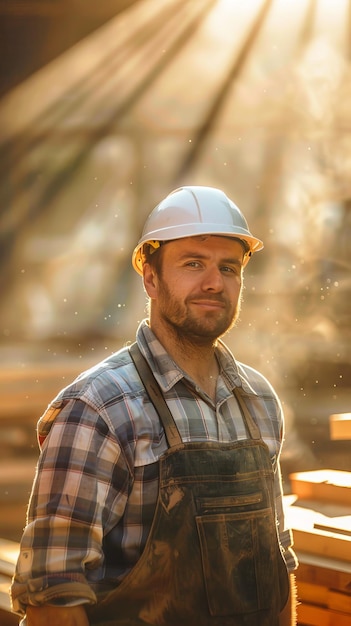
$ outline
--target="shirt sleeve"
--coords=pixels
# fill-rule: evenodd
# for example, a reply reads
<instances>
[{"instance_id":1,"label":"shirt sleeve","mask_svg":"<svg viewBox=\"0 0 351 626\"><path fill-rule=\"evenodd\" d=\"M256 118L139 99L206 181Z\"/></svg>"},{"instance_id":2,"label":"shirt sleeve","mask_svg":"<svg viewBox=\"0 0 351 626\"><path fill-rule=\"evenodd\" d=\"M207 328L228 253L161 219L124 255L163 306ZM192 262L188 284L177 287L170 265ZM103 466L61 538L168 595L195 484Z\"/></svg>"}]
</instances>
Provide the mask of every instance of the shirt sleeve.
<instances>
[{"instance_id":1,"label":"shirt sleeve","mask_svg":"<svg viewBox=\"0 0 351 626\"><path fill-rule=\"evenodd\" d=\"M57 416L43 445L29 503L26 527L22 537L19 556L11 590L13 610L23 615L26 605L94 603L97 599L89 581L99 582L98 575L94 581L94 572L104 572L103 533L108 533L122 517L126 504L130 482L130 469L113 431L97 412L83 401L74 399L68 401Z\"/></svg>"},{"instance_id":2,"label":"shirt sleeve","mask_svg":"<svg viewBox=\"0 0 351 626\"><path fill-rule=\"evenodd\" d=\"M298 566L298 560L293 548L293 537L292 530L286 527L283 505L283 499L281 487L278 489L278 494L276 485L276 509L278 528L278 534L281 546L283 550L283 555L285 559L287 567L290 572L294 571ZM281 484L280 471L279 467L278 467L275 478L276 482Z\"/></svg>"},{"instance_id":3,"label":"shirt sleeve","mask_svg":"<svg viewBox=\"0 0 351 626\"><path fill-rule=\"evenodd\" d=\"M293 548L293 537L292 530L286 526L286 520L284 512L283 499L283 489L281 471L279 459L281 458L279 453L276 464L274 475L274 487L276 512L278 535L284 558L289 572L296 570L298 566L298 560ZM284 424L282 411L280 407L281 427L281 440L284 441Z\"/></svg>"}]
</instances>

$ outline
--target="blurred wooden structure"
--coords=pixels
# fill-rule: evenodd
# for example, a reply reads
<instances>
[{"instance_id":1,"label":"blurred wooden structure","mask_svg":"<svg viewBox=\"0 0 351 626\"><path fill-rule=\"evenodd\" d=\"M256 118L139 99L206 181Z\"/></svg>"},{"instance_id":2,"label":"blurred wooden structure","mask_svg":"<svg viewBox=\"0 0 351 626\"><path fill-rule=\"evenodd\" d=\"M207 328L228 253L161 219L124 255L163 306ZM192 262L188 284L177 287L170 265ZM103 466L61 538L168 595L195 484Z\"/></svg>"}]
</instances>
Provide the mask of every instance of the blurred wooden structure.
<instances>
[{"instance_id":1,"label":"blurred wooden structure","mask_svg":"<svg viewBox=\"0 0 351 626\"><path fill-rule=\"evenodd\" d=\"M8 541L0 538L0 622L1 626L18 626L19 621L19 617L11 613L11 606L9 594L9 588L14 571L15 564L17 559L18 551L19 547L17 542Z\"/></svg>"},{"instance_id":2,"label":"blurred wooden structure","mask_svg":"<svg viewBox=\"0 0 351 626\"><path fill-rule=\"evenodd\" d=\"M288 519L294 534L295 547L300 563L297 573L298 598L300 602L298 609L298 623L302 626L350 626L351 620L351 473L331 470L321 470L323 471L298 473L292 476L291 484L294 495L286 497Z\"/></svg>"},{"instance_id":3,"label":"blurred wooden structure","mask_svg":"<svg viewBox=\"0 0 351 626\"><path fill-rule=\"evenodd\" d=\"M323 503L332 503L344 505L349 507L351 512L351 472L347 472L330 469L323 469L319 470L294 473L290 475L291 487L292 492L298 496L301 501L319 501Z\"/></svg>"},{"instance_id":4,"label":"blurred wooden structure","mask_svg":"<svg viewBox=\"0 0 351 626\"><path fill-rule=\"evenodd\" d=\"M325 455L351 470L348 442L339 431L349 424L338 419L329 424L334 435L330 443L328 415L350 410L350 360L351 106L351 4L349 0L244 0L195 1L191 0L78 0L70 5L67 0L0 3L0 33L10 53L0 56L7 78L0 104L0 259L1 372L0 395L1 530L19 538L37 455L35 427L38 417L58 391L99 354L112 352L127 340L133 340L135 327L145 312L145 300L139 280L131 269L130 255L148 211L172 187L184 184L208 184L223 188L243 210L253 231L264 240L266 250L251 261L246 271L243 319L227 341L237 357L264 372L284 398L289 421L286 435L297 431L318 467L329 467ZM329 588L333 570L342 595L347 590L345 564L338 568L330 555L327 564L316 563L317 556L309 553L299 572L303 585L316 578L312 593L319 594L318 586ZM326 626L325 606L302 603L306 623ZM80 357L81 346L92 353L83 363ZM311 591L304 587L306 600Z\"/></svg>"},{"instance_id":5,"label":"blurred wooden structure","mask_svg":"<svg viewBox=\"0 0 351 626\"><path fill-rule=\"evenodd\" d=\"M351 413L344 413L342 414L334 414L330 416L330 436L332 440L351 440Z\"/></svg>"},{"instance_id":6,"label":"blurred wooden structure","mask_svg":"<svg viewBox=\"0 0 351 626\"><path fill-rule=\"evenodd\" d=\"M351 604L350 586L351 578L351 566L349 562L319 556L308 553L299 552L300 563L297 575L298 598L301 603L298 608L298 626L350 626Z\"/></svg>"}]
</instances>

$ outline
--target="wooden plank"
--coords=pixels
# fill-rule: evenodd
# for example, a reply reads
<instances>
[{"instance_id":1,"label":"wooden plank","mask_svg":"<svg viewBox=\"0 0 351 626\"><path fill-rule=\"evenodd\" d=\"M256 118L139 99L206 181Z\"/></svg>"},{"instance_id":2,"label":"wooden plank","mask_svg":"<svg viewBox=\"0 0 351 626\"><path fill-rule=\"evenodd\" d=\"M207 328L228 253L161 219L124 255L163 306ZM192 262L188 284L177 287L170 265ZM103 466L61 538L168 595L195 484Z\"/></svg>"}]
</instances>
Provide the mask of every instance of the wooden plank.
<instances>
[{"instance_id":1,"label":"wooden plank","mask_svg":"<svg viewBox=\"0 0 351 626\"><path fill-rule=\"evenodd\" d=\"M316 555L305 552L297 551L297 555L299 560L299 567L296 573L297 582L305 582L327 587L345 593L351 593L351 562L348 562L325 557L321 555Z\"/></svg>"},{"instance_id":2,"label":"wooden plank","mask_svg":"<svg viewBox=\"0 0 351 626\"><path fill-rule=\"evenodd\" d=\"M304 552L309 552L313 554L318 554L323 556L347 561L351 561L351 537L336 534L314 529L303 529L293 528L294 544L295 548Z\"/></svg>"},{"instance_id":3,"label":"wooden plank","mask_svg":"<svg viewBox=\"0 0 351 626\"><path fill-rule=\"evenodd\" d=\"M351 507L348 505L311 500L301 500L295 495L284 498L284 507L288 522L291 527L304 528L312 528L326 530L351 537Z\"/></svg>"},{"instance_id":4,"label":"wooden plank","mask_svg":"<svg viewBox=\"0 0 351 626\"><path fill-rule=\"evenodd\" d=\"M341 593L330 589L324 586L317 585L310 583L304 583L298 582L297 584L298 600L304 603L312 604L350 614L350 621L351 619L351 593Z\"/></svg>"},{"instance_id":5,"label":"wooden plank","mask_svg":"<svg viewBox=\"0 0 351 626\"><path fill-rule=\"evenodd\" d=\"M11 612L11 605L9 593L9 589L11 582L11 578L4 576L0 574L0 606L3 610Z\"/></svg>"},{"instance_id":6,"label":"wooden plank","mask_svg":"<svg viewBox=\"0 0 351 626\"><path fill-rule=\"evenodd\" d=\"M297 593L298 601L304 603L316 605L328 608L328 604L327 599L328 589L327 587L314 584L307 582L301 582L297 581Z\"/></svg>"},{"instance_id":7,"label":"wooden plank","mask_svg":"<svg viewBox=\"0 0 351 626\"><path fill-rule=\"evenodd\" d=\"M333 610L349 613L350 617L350 625L351 623L351 594L342 594L332 590L328 590L328 606Z\"/></svg>"},{"instance_id":8,"label":"wooden plank","mask_svg":"<svg viewBox=\"0 0 351 626\"><path fill-rule=\"evenodd\" d=\"M0 607L0 621L1 626L18 626L20 617L19 616L4 610L3 609L2 611Z\"/></svg>"},{"instance_id":9,"label":"wooden plank","mask_svg":"<svg viewBox=\"0 0 351 626\"><path fill-rule=\"evenodd\" d=\"M10 577L12 577L14 573L15 566L17 559L19 551L19 543L10 540L0 539L0 573Z\"/></svg>"},{"instance_id":10,"label":"wooden plank","mask_svg":"<svg viewBox=\"0 0 351 626\"><path fill-rule=\"evenodd\" d=\"M330 415L329 419L330 433L330 438L333 440L344 440L351 439L351 413L343 413L339 414L334 414Z\"/></svg>"},{"instance_id":11,"label":"wooden plank","mask_svg":"<svg viewBox=\"0 0 351 626\"><path fill-rule=\"evenodd\" d=\"M297 608L298 624L301 626L350 626L350 614L345 613L338 611L332 611L324 608L306 604L300 604Z\"/></svg>"},{"instance_id":12,"label":"wooden plank","mask_svg":"<svg viewBox=\"0 0 351 626\"><path fill-rule=\"evenodd\" d=\"M297 500L295 496L290 496L288 500L284 500L284 506L288 525L293 530L295 550L343 561L351 560L351 507L342 505L303 500ZM288 501L290 505L286 506Z\"/></svg>"},{"instance_id":13,"label":"wooden plank","mask_svg":"<svg viewBox=\"0 0 351 626\"><path fill-rule=\"evenodd\" d=\"M13 626L18 625L20 618L11 612L11 604L9 591L19 551L19 543L3 539L0 539L0 622L1 626Z\"/></svg>"},{"instance_id":14,"label":"wooden plank","mask_svg":"<svg viewBox=\"0 0 351 626\"><path fill-rule=\"evenodd\" d=\"M314 500L328 502L338 503L351 506L351 472L342 471L340 470L324 469L305 472L294 473L289 476L291 483L291 491L301 499L306 500Z\"/></svg>"}]
</instances>

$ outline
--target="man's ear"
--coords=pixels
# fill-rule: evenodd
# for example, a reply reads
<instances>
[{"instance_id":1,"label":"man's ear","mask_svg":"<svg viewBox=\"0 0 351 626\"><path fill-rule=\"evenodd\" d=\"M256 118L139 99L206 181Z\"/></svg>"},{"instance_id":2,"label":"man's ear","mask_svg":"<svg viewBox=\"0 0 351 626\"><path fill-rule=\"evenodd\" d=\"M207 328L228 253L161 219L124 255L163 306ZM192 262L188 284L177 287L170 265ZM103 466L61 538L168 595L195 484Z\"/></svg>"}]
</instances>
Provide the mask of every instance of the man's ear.
<instances>
[{"instance_id":1,"label":"man's ear","mask_svg":"<svg viewBox=\"0 0 351 626\"><path fill-rule=\"evenodd\" d=\"M143 268L143 278L144 288L147 294L150 298L155 299L157 294L157 276L154 270L149 263L144 263Z\"/></svg>"}]
</instances>

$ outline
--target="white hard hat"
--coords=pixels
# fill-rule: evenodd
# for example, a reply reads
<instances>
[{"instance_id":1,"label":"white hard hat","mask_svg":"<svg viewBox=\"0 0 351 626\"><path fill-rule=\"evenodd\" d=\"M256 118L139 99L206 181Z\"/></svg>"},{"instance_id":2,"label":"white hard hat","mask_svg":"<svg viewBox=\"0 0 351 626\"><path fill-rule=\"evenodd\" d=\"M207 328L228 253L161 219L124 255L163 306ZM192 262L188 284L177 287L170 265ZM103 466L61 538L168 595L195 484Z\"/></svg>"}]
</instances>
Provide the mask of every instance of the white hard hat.
<instances>
[{"instance_id":1,"label":"white hard hat","mask_svg":"<svg viewBox=\"0 0 351 626\"><path fill-rule=\"evenodd\" d=\"M147 219L140 239L132 255L132 263L135 270L141 275L144 258L143 253L143 246L147 243L157 248L160 242L201 235L213 235L231 237L241 240L247 244L248 250L244 263L245 265L253 253L263 248L263 242L251 234L245 218L233 201L228 198L224 192L216 188L201 186L185 186L173 191L153 209Z\"/></svg>"}]
</instances>

